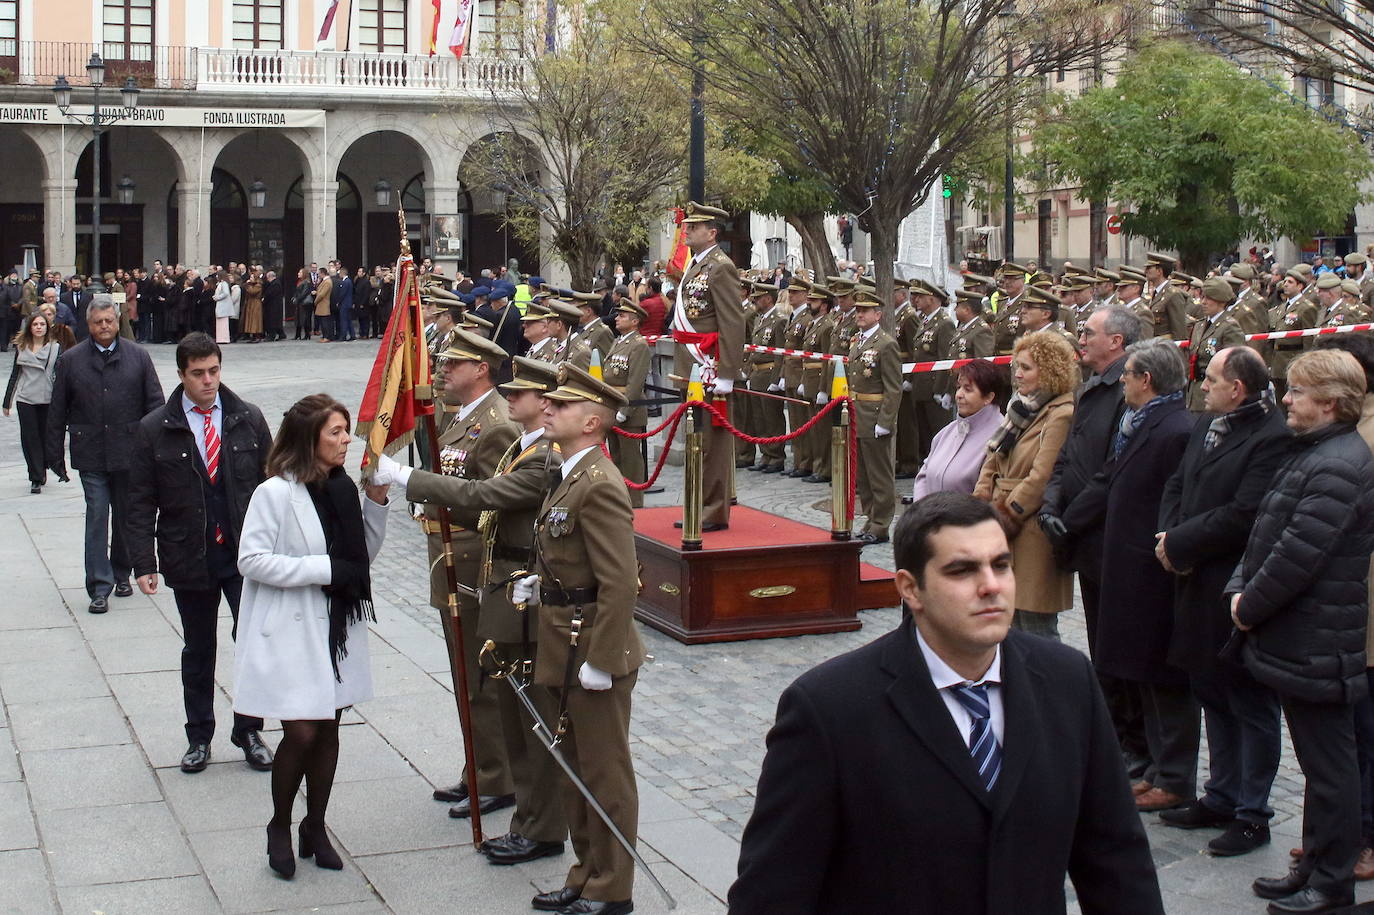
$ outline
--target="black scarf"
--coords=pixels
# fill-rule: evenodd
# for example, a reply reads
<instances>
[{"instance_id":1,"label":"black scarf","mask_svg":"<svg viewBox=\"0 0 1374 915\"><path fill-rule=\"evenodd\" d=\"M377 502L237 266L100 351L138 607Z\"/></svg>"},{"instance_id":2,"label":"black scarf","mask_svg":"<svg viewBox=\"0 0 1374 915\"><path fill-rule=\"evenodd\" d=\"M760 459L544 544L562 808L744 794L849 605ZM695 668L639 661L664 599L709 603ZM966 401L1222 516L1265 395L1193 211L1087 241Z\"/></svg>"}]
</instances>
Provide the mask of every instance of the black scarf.
<instances>
[{"instance_id":1,"label":"black scarf","mask_svg":"<svg viewBox=\"0 0 1374 915\"><path fill-rule=\"evenodd\" d=\"M1204 439L1204 452L1211 452L1221 444L1233 429L1237 423L1246 422L1268 413L1274 408L1273 390L1272 386L1264 391L1248 400L1235 410L1218 416L1212 420Z\"/></svg>"},{"instance_id":2,"label":"black scarf","mask_svg":"<svg viewBox=\"0 0 1374 915\"><path fill-rule=\"evenodd\" d=\"M331 583L323 587L328 603L330 657L336 680L341 682L338 669L338 661L347 656L347 632L349 625L363 620L376 621L375 612L370 593L370 573L362 511L357 487L342 467L335 467L326 480L306 485L325 531L328 556L331 562Z\"/></svg>"}]
</instances>

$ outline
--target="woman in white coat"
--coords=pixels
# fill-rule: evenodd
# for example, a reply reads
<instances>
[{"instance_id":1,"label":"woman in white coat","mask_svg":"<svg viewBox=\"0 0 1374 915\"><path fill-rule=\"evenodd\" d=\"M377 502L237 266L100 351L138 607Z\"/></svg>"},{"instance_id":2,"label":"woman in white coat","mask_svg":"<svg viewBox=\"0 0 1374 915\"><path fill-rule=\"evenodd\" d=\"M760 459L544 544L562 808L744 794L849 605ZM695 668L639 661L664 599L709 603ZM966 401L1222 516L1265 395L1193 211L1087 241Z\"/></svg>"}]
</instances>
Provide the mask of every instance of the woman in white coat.
<instances>
[{"instance_id":1,"label":"woman in white coat","mask_svg":"<svg viewBox=\"0 0 1374 915\"><path fill-rule=\"evenodd\" d=\"M231 342L230 331L230 320L234 315L234 307L229 274L222 270L217 274L217 280L213 296L215 311L215 343L226 344Z\"/></svg>"},{"instance_id":2,"label":"woman in white coat","mask_svg":"<svg viewBox=\"0 0 1374 915\"><path fill-rule=\"evenodd\" d=\"M282 720L284 735L276 751L272 775L273 817L267 828L269 865L284 877L294 876L295 862L290 833L292 807L303 778L307 788L307 812L299 827L300 857L313 857L320 868L341 869L342 862L326 836L324 819L338 759L338 721L342 709L372 697L366 623L373 617L369 568L383 541L387 513L386 486L367 486L365 499L343 469L350 437L350 412L324 393L304 398L287 410L267 460L268 479L253 492L240 540L239 567L244 579L236 646L234 711Z\"/></svg>"}]
</instances>

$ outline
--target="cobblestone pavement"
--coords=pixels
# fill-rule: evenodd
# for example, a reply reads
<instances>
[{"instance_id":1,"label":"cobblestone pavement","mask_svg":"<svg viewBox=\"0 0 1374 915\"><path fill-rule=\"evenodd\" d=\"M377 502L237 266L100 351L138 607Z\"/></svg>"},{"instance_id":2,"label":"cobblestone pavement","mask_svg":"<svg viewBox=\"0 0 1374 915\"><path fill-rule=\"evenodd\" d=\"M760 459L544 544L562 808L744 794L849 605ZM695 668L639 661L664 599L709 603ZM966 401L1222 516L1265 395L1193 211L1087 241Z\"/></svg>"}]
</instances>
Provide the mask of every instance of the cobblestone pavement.
<instances>
[{"instance_id":1,"label":"cobblestone pavement","mask_svg":"<svg viewBox=\"0 0 1374 915\"><path fill-rule=\"evenodd\" d=\"M81 503L78 484L47 486L41 496L28 496L15 421L0 422L0 555L12 596L0 618L0 887L0 911L443 911L464 910L527 912L529 890L559 885L566 858L495 870L471 852L469 831L427 798L431 786L453 782L461 751L439 620L428 604L423 537L398 502L373 578L379 618L372 643L379 697L348 715L330 828L349 859L344 875L325 876L307 865L291 884L269 878L261 860L261 828L268 815L266 778L247 771L221 733L210 772L191 778L176 770L183 743L178 680L179 622L169 594L117 600L107 617L88 616L81 584ZM844 634L687 646L641 626L653 662L636 685L632 745L643 801L641 840L646 856L688 912L719 912L733 873L778 695L795 677L821 661L866 643L897 624L896 607L863 612L861 630ZM1275 837L1271 847L1240 859L1212 859L1200 851L1214 832L1171 830L1145 818L1170 912L1257 912L1263 909L1247 888L1254 876L1280 873L1300 827L1302 778L1288 744L1273 795ZM375 348L358 344L284 343L226 348L224 383L263 408L272 426L299 396L323 390L351 405L358 403ZM828 528L824 487L741 471L741 503ZM649 506L679 501L681 471L669 465ZM1083 613L1078 607L1060 617L1065 642L1085 649ZM172 346L150 348L167 391L176 383ZM648 882L640 879L635 899L640 912L664 911ZM229 687L232 651L224 621L218 682ZM890 547L867 547L864 560L892 569ZM488 833L504 831L504 814L486 824ZM221 721L227 717L227 693L219 698Z\"/></svg>"}]
</instances>

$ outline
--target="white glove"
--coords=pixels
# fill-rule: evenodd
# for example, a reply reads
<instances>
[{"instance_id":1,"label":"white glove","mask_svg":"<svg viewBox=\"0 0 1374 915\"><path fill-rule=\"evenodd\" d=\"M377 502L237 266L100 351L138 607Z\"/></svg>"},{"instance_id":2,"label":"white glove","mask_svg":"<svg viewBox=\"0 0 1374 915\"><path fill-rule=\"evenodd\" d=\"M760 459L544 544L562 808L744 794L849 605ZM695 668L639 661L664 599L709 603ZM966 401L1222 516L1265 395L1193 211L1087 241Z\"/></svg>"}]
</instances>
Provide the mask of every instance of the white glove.
<instances>
[{"instance_id":1,"label":"white glove","mask_svg":"<svg viewBox=\"0 0 1374 915\"><path fill-rule=\"evenodd\" d=\"M618 423L624 423L628 418L627 414L623 411L618 411L616 414L616 419Z\"/></svg>"},{"instance_id":2,"label":"white glove","mask_svg":"<svg viewBox=\"0 0 1374 915\"><path fill-rule=\"evenodd\" d=\"M734 381L728 378L718 377L715 382L713 388L714 395L723 396L733 393Z\"/></svg>"},{"instance_id":3,"label":"white glove","mask_svg":"<svg viewBox=\"0 0 1374 915\"><path fill-rule=\"evenodd\" d=\"M532 574L516 580L512 588L511 595L513 603L531 606L539 604L539 575Z\"/></svg>"},{"instance_id":4,"label":"white glove","mask_svg":"<svg viewBox=\"0 0 1374 915\"><path fill-rule=\"evenodd\" d=\"M940 395L936 398L938 402L944 410L948 411L952 409L953 403L952 396L946 393Z\"/></svg>"},{"instance_id":5,"label":"white glove","mask_svg":"<svg viewBox=\"0 0 1374 915\"><path fill-rule=\"evenodd\" d=\"M777 393L782 391L782 385L779 383L773 383L768 386L768 391L773 393Z\"/></svg>"},{"instance_id":6,"label":"white glove","mask_svg":"<svg viewBox=\"0 0 1374 915\"><path fill-rule=\"evenodd\" d=\"M892 431L880 425L875 425L875 438L883 437L890 434Z\"/></svg>"},{"instance_id":7,"label":"white glove","mask_svg":"<svg viewBox=\"0 0 1374 915\"><path fill-rule=\"evenodd\" d=\"M579 670L579 681L583 688L592 691L603 691L609 689L612 685L612 675L599 670L585 661Z\"/></svg>"},{"instance_id":8,"label":"white glove","mask_svg":"<svg viewBox=\"0 0 1374 915\"><path fill-rule=\"evenodd\" d=\"M824 406L830 400L829 396L823 392L817 394L815 401L818 406Z\"/></svg>"},{"instance_id":9,"label":"white glove","mask_svg":"<svg viewBox=\"0 0 1374 915\"><path fill-rule=\"evenodd\" d=\"M912 389L912 383L908 380L904 380L902 383L902 392L910 392Z\"/></svg>"},{"instance_id":10,"label":"white glove","mask_svg":"<svg viewBox=\"0 0 1374 915\"><path fill-rule=\"evenodd\" d=\"M414 468L400 464L386 454L379 454L372 481L376 485L399 485L403 488L408 484L408 480Z\"/></svg>"},{"instance_id":11,"label":"white glove","mask_svg":"<svg viewBox=\"0 0 1374 915\"><path fill-rule=\"evenodd\" d=\"M805 390L803 385L799 385L797 389L797 397L803 399L805 398Z\"/></svg>"}]
</instances>

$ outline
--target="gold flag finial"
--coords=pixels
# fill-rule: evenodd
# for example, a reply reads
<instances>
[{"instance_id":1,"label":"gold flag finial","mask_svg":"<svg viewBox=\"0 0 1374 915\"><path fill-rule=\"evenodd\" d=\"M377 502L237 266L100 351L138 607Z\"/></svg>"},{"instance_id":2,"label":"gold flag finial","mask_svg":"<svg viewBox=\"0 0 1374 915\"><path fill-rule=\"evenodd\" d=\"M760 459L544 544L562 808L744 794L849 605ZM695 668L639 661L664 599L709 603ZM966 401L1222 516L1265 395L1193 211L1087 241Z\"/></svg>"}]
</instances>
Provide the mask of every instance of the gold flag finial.
<instances>
[{"instance_id":1,"label":"gold flag finial","mask_svg":"<svg viewBox=\"0 0 1374 915\"><path fill-rule=\"evenodd\" d=\"M407 257L411 255L410 247L408 239L407 224L404 208L398 208L398 219L400 231L400 252L402 257Z\"/></svg>"}]
</instances>

